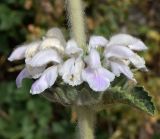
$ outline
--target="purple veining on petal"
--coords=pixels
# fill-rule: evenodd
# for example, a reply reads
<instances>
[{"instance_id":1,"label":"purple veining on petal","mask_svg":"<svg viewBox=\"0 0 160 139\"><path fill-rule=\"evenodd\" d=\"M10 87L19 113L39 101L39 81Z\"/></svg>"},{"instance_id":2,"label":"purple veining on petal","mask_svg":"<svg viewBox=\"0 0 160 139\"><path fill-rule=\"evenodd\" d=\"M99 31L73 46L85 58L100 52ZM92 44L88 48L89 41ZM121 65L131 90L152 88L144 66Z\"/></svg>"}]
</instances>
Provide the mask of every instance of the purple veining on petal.
<instances>
[{"instance_id":1,"label":"purple veining on petal","mask_svg":"<svg viewBox=\"0 0 160 139\"><path fill-rule=\"evenodd\" d=\"M110 80L111 82L114 78L114 74L113 74L107 70L101 67L102 68L93 69L89 67L85 69L84 69L82 73L82 77L84 81L85 81L89 84L90 88L94 90L95 91L104 91L109 87L110 83Z\"/></svg>"},{"instance_id":2,"label":"purple veining on petal","mask_svg":"<svg viewBox=\"0 0 160 139\"><path fill-rule=\"evenodd\" d=\"M85 58L85 62L87 63L89 67L94 68L102 67L101 66L100 56L97 50L93 49L91 49L89 55Z\"/></svg>"}]
</instances>

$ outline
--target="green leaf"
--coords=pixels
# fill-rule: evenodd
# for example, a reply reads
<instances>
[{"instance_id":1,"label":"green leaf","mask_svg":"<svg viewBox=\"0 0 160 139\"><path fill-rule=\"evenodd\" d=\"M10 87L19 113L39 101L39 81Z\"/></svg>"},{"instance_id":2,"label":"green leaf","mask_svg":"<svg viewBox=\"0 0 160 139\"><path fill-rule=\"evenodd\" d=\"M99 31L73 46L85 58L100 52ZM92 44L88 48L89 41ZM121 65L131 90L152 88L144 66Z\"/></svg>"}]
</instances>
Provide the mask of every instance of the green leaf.
<instances>
[{"instance_id":1,"label":"green leaf","mask_svg":"<svg viewBox=\"0 0 160 139\"><path fill-rule=\"evenodd\" d=\"M106 107L107 109L106 105L110 104L119 103L127 104L131 106L135 107L148 113L149 114L154 115L156 110L154 104L153 104L151 96L149 96L149 93L142 87L138 86L134 87L131 89L124 88L119 86L114 86L116 87L112 87L105 92L103 97L100 103L93 108L98 109L100 110Z\"/></svg>"},{"instance_id":2,"label":"green leaf","mask_svg":"<svg viewBox=\"0 0 160 139\"><path fill-rule=\"evenodd\" d=\"M144 88L139 86L135 86L135 83L132 81L127 81L127 80L125 76L119 76L111 85L111 87L104 92L95 92L89 88L89 86L85 84L83 84L77 87L72 87L65 84L61 84L58 86L47 90L41 94L53 102L57 102L62 104L70 106L73 105L83 106L87 106L96 111L100 111L101 110L106 109L108 104L113 104L118 103L127 104L133 107L135 107L148 113L149 114L154 115L156 109L152 101L152 97L149 94Z\"/></svg>"}]
</instances>

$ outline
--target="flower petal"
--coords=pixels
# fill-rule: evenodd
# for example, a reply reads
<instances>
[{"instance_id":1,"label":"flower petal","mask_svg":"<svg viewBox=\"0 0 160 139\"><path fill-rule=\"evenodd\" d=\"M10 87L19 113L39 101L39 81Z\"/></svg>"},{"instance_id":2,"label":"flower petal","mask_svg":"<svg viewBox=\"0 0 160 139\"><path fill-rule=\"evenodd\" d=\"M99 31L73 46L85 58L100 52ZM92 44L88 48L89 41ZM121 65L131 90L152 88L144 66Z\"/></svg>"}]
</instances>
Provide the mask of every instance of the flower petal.
<instances>
[{"instance_id":1,"label":"flower petal","mask_svg":"<svg viewBox=\"0 0 160 139\"><path fill-rule=\"evenodd\" d=\"M48 49L49 48L56 49L58 52L63 53L64 52L64 48L61 43L60 40L59 40L55 38L45 38L42 42L40 46L40 50Z\"/></svg>"},{"instance_id":2,"label":"flower petal","mask_svg":"<svg viewBox=\"0 0 160 139\"><path fill-rule=\"evenodd\" d=\"M27 48L25 52L25 56L28 60L28 58L32 58L36 53L37 52L41 42L40 40L38 41L36 41L31 43L27 45Z\"/></svg>"},{"instance_id":3,"label":"flower petal","mask_svg":"<svg viewBox=\"0 0 160 139\"><path fill-rule=\"evenodd\" d=\"M45 49L47 50L43 50L37 53L37 54L27 63L33 67L38 67L43 66L49 63L50 62L61 63L62 60L60 56L57 51L56 51L52 49Z\"/></svg>"},{"instance_id":4,"label":"flower petal","mask_svg":"<svg viewBox=\"0 0 160 139\"><path fill-rule=\"evenodd\" d=\"M104 91L109 87L110 83L110 81L113 81L115 77L114 74L113 74L109 71L103 68L93 69L89 67L85 69L84 69L82 73L82 77L84 81L85 81L89 84L90 88L94 90L95 91Z\"/></svg>"},{"instance_id":5,"label":"flower petal","mask_svg":"<svg viewBox=\"0 0 160 139\"><path fill-rule=\"evenodd\" d=\"M33 67L27 64L26 63L26 68L29 73L32 77L32 78L36 79L40 77L45 70L46 66L46 65L38 67Z\"/></svg>"},{"instance_id":6,"label":"flower petal","mask_svg":"<svg viewBox=\"0 0 160 139\"><path fill-rule=\"evenodd\" d=\"M138 51L146 50L147 48L146 46L141 40L134 37L130 35L126 34L118 34L113 36L112 36L108 44L107 45L107 46L116 45L124 45L129 47L130 49Z\"/></svg>"},{"instance_id":7,"label":"flower petal","mask_svg":"<svg viewBox=\"0 0 160 139\"><path fill-rule=\"evenodd\" d=\"M91 36L90 40L89 41L89 47L93 48L97 48L99 46L105 47L108 42L108 41L105 37L101 36Z\"/></svg>"},{"instance_id":8,"label":"flower petal","mask_svg":"<svg viewBox=\"0 0 160 139\"><path fill-rule=\"evenodd\" d=\"M133 56L134 54L134 52L128 48L124 46L114 46L116 45L112 46L114 45L107 47L105 51L105 57L107 58L114 57L128 59L128 58Z\"/></svg>"},{"instance_id":9,"label":"flower petal","mask_svg":"<svg viewBox=\"0 0 160 139\"><path fill-rule=\"evenodd\" d=\"M82 72L82 71L84 68L84 64L81 58L76 58L78 59L72 58L71 58L67 60L63 65L60 70L60 74L65 83L69 83L67 84L74 86L81 84L83 81L81 76Z\"/></svg>"},{"instance_id":10,"label":"flower petal","mask_svg":"<svg viewBox=\"0 0 160 139\"><path fill-rule=\"evenodd\" d=\"M59 73L62 77L65 73L70 73L71 70L73 65L74 65L75 59L76 58L71 58L67 60L66 60L62 66L60 68Z\"/></svg>"},{"instance_id":11,"label":"flower petal","mask_svg":"<svg viewBox=\"0 0 160 139\"><path fill-rule=\"evenodd\" d=\"M27 48L27 45L23 45L21 46L16 48L11 54L8 59L9 61L20 60L24 58L25 58L25 52Z\"/></svg>"},{"instance_id":12,"label":"flower petal","mask_svg":"<svg viewBox=\"0 0 160 139\"><path fill-rule=\"evenodd\" d=\"M135 38L128 34L117 34L113 36L110 38L109 44L108 42L107 46L116 45L126 45L126 46L130 44L133 44L135 42Z\"/></svg>"},{"instance_id":13,"label":"flower petal","mask_svg":"<svg viewBox=\"0 0 160 139\"><path fill-rule=\"evenodd\" d=\"M136 39L135 37L135 42L133 44L129 44L128 47L133 50L137 51L141 51L146 50L148 49L146 45L139 39Z\"/></svg>"},{"instance_id":14,"label":"flower petal","mask_svg":"<svg viewBox=\"0 0 160 139\"><path fill-rule=\"evenodd\" d=\"M25 67L19 74L16 79L16 84L19 89L22 85L22 82L24 78L31 78L31 76Z\"/></svg>"},{"instance_id":15,"label":"flower petal","mask_svg":"<svg viewBox=\"0 0 160 139\"><path fill-rule=\"evenodd\" d=\"M85 61L88 65L88 66L92 68L96 68L101 67L100 55L99 54L97 50L93 49L91 49L89 54L86 58L85 56Z\"/></svg>"},{"instance_id":16,"label":"flower petal","mask_svg":"<svg viewBox=\"0 0 160 139\"><path fill-rule=\"evenodd\" d=\"M111 63L111 67L112 71L116 76L120 76L121 72L122 73L129 79L134 80L133 78L133 74L127 65L122 62L118 61L120 62L109 62Z\"/></svg>"},{"instance_id":17,"label":"flower petal","mask_svg":"<svg viewBox=\"0 0 160 139\"><path fill-rule=\"evenodd\" d=\"M52 28L48 30L46 34L46 38L55 38L59 40L60 40L60 41L63 47L64 46L66 45L66 42L63 35L62 31L58 28Z\"/></svg>"},{"instance_id":18,"label":"flower petal","mask_svg":"<svg viewBox=\"0 0 160 139\"><path fill-rule=\"evenodd\" d=\"M40 78L36 81L34 82L31 88L30 93L34 95L34 94L38 94L42 93L45 89L50 88L55 82L57 78L58 74L57 66L52 66L50 67L44 71L44 72Z\"/></svg>"},{"instance_id":19,"label":"flower petal","mask_svg":"<svg viewBox=\"0 0 160 139\"><path fill-rule=\"evenodd\" d=\"M67 44L65 51L66 54L70 55L79 54L80 54L84 51L80 48L79 48L75 40L72 39L68 41Z\"/></svg>"},{"instance_id":20,"label":"flower petal","mask_svg":"<svg viewBox=\"0 0 160 139\"><path fill-rule=\"evenodd\" d=\"M145 65L145 62L143 58L136 54L135 55L129 58L129 59L134 66L139 69L141 69L147 71L148 71Z\"/></svg>"}]
</instances>

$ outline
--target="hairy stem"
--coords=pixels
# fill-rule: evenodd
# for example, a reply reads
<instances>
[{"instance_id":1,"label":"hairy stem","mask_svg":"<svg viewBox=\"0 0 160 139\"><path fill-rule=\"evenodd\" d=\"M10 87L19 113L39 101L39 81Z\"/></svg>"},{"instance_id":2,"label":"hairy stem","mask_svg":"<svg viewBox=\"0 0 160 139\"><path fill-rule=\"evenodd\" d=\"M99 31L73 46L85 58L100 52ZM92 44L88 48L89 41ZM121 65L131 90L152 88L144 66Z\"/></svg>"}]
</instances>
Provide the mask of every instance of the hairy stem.
<instances>
[{"instance_id":1,"label":"hairy stem","mask_svg":"<svg viewBox=\"0 0 160 139\"><path fill-rule=\"evenodd\" d=\"M78 126L79 134L78 132L79 139L94 139L94 130L95 116L95 112L88 108L84 107L76 107L78 116Z\"/></svg>"},{"instance_id":2,"label":"hairy stem","mask_svg":"<svg viewBox=\"0 0 160 139\"><path fill-rule=\"evenodd\" d=\"M69 14L69 19L71 27L72 35L74 36L72 36L76 41L81 48L85 51L87 49L86 46L86 39L85 28L84 21L82 4L81 0L66 0L67 2L67 6ZM78 125L79 139L94 139L94 125L95 113L90 109L83 106L82 107L76 106L76 110L78 115Z\"/></svg>"},{"instance_id":3,"label":"hairy stem","mask_svg":"<svg viewBox=\"0 0 160 139\"><path fill-rule=\"evenodd\" d=\"M87 48L85 48L86 44L86 40L85 27L84 17L83 14L84 14L82 6L82 4L81 0L67 0L67 4L68 8L69 16L72 34L74 36L72 36L76 41L80 47L84 50Z\"/></svg>"}]
</instances>

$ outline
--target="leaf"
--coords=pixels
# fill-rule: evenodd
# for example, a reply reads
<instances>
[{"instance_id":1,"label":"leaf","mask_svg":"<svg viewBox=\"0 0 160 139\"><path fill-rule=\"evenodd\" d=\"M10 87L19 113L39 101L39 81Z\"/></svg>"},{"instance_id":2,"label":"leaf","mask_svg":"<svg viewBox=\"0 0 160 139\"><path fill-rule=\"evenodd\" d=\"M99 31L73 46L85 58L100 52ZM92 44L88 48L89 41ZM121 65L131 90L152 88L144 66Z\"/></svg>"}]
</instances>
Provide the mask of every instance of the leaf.
<instances>
[{"instance_id":1,"label":"leaf","mask_svg":"<svg viewBox=\"0 0 160 139\"><path fill-rule=\"evenodd\" d=\"M66 84L62 84L56 87L53 87L44 91L44 92L40 94L49 100L49 101L56 102L57 102L65 106L77 105L80 106L88 106L90 105L99 103L102 97L103 93L103 92L101 93L93 92L89 87L84 84L81 85L76 87L73 87Z\"/></svg>"},{"instance_id":2,"label":"leaf","mask_svg":"<svg viewBox=\"0 0 160 139\"><path fill-rule=\"evenodd\" d=\"M60 84L57 84L57 87L53 87L49 89L46 90L42 95L52 101L60 103L66 106L76 105L79 106L84 106L91 107L89 108L96 110L94 111L99 111L107 108L108 106L106 105L111 104L120 103L129 105L133 107L135 107L148 113L149 114L154 115L156 110L156 109L153 103L152 98L149 94L143 87L139 86L135 86L135 82L127 79L125 76L121 75L121 76L116 78L115 80L108 89L104 92L95 92L89 88L88 84L83 83L79 86L75 87L69 86L68 85L64 83Z\"/></svg>"},{"instance_id":3,"label":"leaf","mask_svg":"<svg viewBox=\"0 0 160 139\"><path fill-rule=\"evenodd\" d=\"M106 105L110 104L119 103L127 104L131 106L135 107L148 113L149 114L154 115L156 109L152 101L152 98L144 88L139 86L134 87L131 89L127 89L119 86L115 86L107 90L104 94L103 99L97 106L97 109L95 106L95 110L96 109L102 110L100 109L106 107Z\"/></svg>"}]
</instances>

